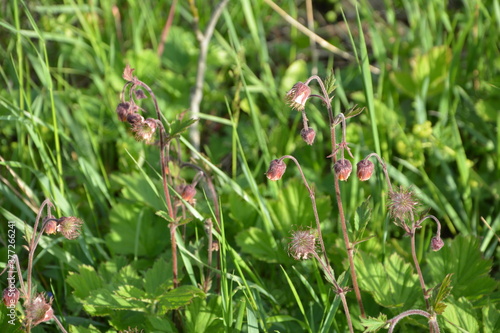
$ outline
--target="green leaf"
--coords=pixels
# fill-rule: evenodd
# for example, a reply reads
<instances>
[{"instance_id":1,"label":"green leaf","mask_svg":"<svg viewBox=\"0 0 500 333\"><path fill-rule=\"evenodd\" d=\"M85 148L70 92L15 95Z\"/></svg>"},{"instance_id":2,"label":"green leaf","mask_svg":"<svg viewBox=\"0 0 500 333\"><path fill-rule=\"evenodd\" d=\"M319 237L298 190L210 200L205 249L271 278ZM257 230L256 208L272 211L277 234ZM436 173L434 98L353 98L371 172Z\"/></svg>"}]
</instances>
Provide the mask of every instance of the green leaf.
<instances>
[{"instance_id":1,"label":"green leaf","mask_svg":"<svg viewBox=\"0 0 500 333\"><path fill-rule=\"evenodd\" d=\"M442 314L447 305L442 302L449 296L452 288L451 283L451 278L453 274L449 274L445 276L442 282L434 288L433 288L431 296L431 305L434 310L437 314Z\"/></svg>"},{"instance_id":2,"label":"green leaf","mask_svg":"<svg viewBox=\"0 0 500 333\"><path fill-rule=\"evenodd\" d=\"M325 87L329 97L336 88L336 84L335 86L336 80L336 79L334 75L334 71L333 69L328 72L327 76L324 81Z\"/></svg>"},{"instance_id":3,"label":"green leaf","mask_svg":"<svg viewBox=\"0 0 500 333\"><path fill-rule=\"evenodd\" d=\"M170 217L168 213L168 212L160 210L158 212L157 210L155 214L160 217L164 219L170 223L174 222Z\"/></svg>"},{"instance_id":4,"label":"green leaf","mask_svg":"<svg viewBox=\"0 0 500 333\"><path fill-rule=\"evenodd\" d=\"M191 118L186 120L182 119L177 119L173 121L170 125L169 131L169 135L170 139L172 139L179 136L185 131L193 124L199 120Z\"/></svg>"},{"instance_id":5,"label":"green leaf","mask_svg":"<svg viewBox=\"0 0 500 333\"><path fill-rule=\"evenodd\" d=\"M274 239L267 234L262 230L255 227L251 227L241 232L236 235L236 243L240 246L242 251L251 255L257 259L262 260L273 263L278 262L278 256L277 254L278 250L277 245Z\"/></svg>"},{"instance_id":6,"label":"green leaf","mask_svg":"<svg viewBox=\"0 0 500 333\"><path fill-rule=\"evenodd\" d=\"M158 298L158 305L159 311L163 313L172 310L177 309L190 303L194 297L200 297L205 298L205 293L199 289L193 286L185 285L172 290Z\"/></svg>"},{"instance_id":7,"label":"green leaf","mask_svg":"<svg viewBox=\"0 0 500 333\"><path fill-rule=\"evenodd\" d=\"M413 267L409 264L404 262L400 256L394 253L381 263L375 256L361 252L355 258L355 266L359 276L359 280L361 288L371 293L378 304L386 307L408 309L418 301L423 299L419 285L418 276L413 273Z\"/></svg>"},{"instance_id":8,"label":"green leaf","mask_svg":"<svg viewBox=\"0 0 500 333\"><path fill-rule=\"evenodd\" d=\"M118 310L132 310L140 312L146 311L146 308L143 302L125 298L110 290L105 288L101 288L93 291L92 294L83 301L84 307L89 314L98 316L109 315ZM126 289L129 287L123 287Z\"/></svg>"},{"instance_id":9,"label":"green leaf","mask_svg":"<svg viewBox=\"0 0 500 333\"><path fill-rule=\"evenodd\" d=\"M371 208L371 203L370 198L367 198L364 202L360 204L356 210L354 216L354 227L355 231L361 230L360 229L360 225L362 226L361 228L363 232L371 218L372 209ZM361 231L360 236L364 233L362 232Z\"/></svg>"},{"instance_id":10,"label":"green leaf","mask_svg":"<svg viewBox=\"0 0 500 333\"><path fill-rule=\"evenodd\" d=\"M417 88L416 84L411 74L407 72L398 71L396 72L391 72L389 76L392 83L400 90L405 94L413 98L416 96Z\"/></svg>"},{"instance_id":11,"label":"green leaf","mask_svg":"<svg viewBox=\"0 0 500 333\"><path fill-rule=\"evenodd\" d=\"M472 237L464 237L460 236L452 240L446 241L445 245L440 251L434 252L430 252L428 256L429 270L434 281L444 281L446 274L453 274L453 286L452 295L456 298L462 297L477 298L481 296L490 294L496 288L496 282L489 275L492 265L491 261L483 259L479 246L479 239Z\"/></svg>"},{"instance_id":12,"label":"green leaf","mask_svg":"<svg viewBox=\"0 0 500 333\"><path fill-rule=\"evenodd\" d=\"M450 298L448 302L447 301L448 305L442 316L446 319L445 324L446 328L451 332L464 332L463 329L467 332L479 332L479 324L476 318L476 313L472 305L466 298L462 297L457 300ZM457 325L460 329L456 328Z\"/></svg>"},{"instance_id":13,"label":"green leaf","mask_svg":"<svg viewBox=\"0 0 500 333\"><path fill-rule=\"evenodd\" d=\"M152 298L155 298L166 292L168 288L172 287L173 284L172 279L173 276L172 271L172 266L167 263L165 259L161 258L154 263L153 267L148 270L145 275L144 280L144 287L146 292L152 296Z\"/></svg>"},{"instance_id":14,"label":"green leaf","mask_svg":"<svg viewBox=\"0 0 500 333\"><path fill-rule=\"evenodd\" d=\"M500 313L499 304L497 303L495 304L487 304L489 305L483 307L482 310L483 317L484 331L486 333L500 332Z\"/></svg>"},{"instance_id":15,"label":"green leaf","mask_svg":"<svg viewBox=\"0 0 500 333\"><path fill-rule=\"evenodd\" d=\"M66 281L74 290L74 295L79 298L84 299L90 295L94 290L99 289L103 287L103 282L93 267L86 265L80 265L78 273L70 272L68 278L67 276Z\"/></svg>"},{"instance_id":16,"label":"green leaf","mask_svg":"<svg viewBox=\"0 0 500 333\"><path fill-rule=\"evenodd\" d=\"M365 331L363 332L376 332L383 328L387 327L387 315L385 314L380 313L378 317L374 318L376 317L361 318L361 325L365 327Z\"/></svg>"}]
</instances>

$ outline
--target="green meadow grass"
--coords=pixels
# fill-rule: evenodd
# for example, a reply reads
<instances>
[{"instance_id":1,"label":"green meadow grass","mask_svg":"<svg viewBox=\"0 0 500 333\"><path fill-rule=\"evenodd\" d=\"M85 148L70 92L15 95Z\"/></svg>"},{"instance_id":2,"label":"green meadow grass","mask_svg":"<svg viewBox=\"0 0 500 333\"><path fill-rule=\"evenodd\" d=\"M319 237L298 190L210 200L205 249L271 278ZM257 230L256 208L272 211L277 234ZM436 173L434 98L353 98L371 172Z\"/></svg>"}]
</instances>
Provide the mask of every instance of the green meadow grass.
<instances>
[{"instance_id":1,"label":"green meadow grass","mask_svg":"<svg viewBox=\"0 0 500 333\"><path fill-rule=\"evenodd\" d=\"M179 1L162 56L157 53L171 1L10 1L0 4L0 212L3 222L16 221L16 249L23 265L27 260L23 235L31 231L38 207L46 197L54 202L58 216L78 216L85 221L83 236L73 241L44 236L35 262L34 277L40 290L54 293L54 310L69 332L112 332L136 327L147 332L175 332L175 315L182 319L184 332L345 332L348 326L339 300L313 261L294 261L285 253L292 228L312 226L314 219L307 192L292 165L280 182L269 182L264 174L271 160L290 153L300 161L309 182L314 186L327 252L339 281L350 286L347 258L342 240L329 159L328 117L321 102L307 102L308 117L317 134L315 145L309 147L300 139L301 115L285 104L283 97L295 82L307 80L313 68L309 38L288 23L265 1L231 0L220 18L209 47L200 118L201 152L192 146L187 131L181 139L183 158L192 158L209 170L217 189L222 212L221 231L216 236L220 243L220 286L205 294L197 288L206 273L206 238L202 220L214 216L212 204L200 190L185 235L178 233L181 289L176 296L186 301L181 308L139 301L127 287L171 289L171 253L168 223L154 213L165 210L157 148L135 141L127 125L118 120L115 110L124 81L121 75L126 64L154 90L165 118L172 120L188 107L196 76L199 45L194 32L190 2ZM343 6L332 0L315 1L315 31L329 42L352 55L348 61L317 45L319 76L334 72L337 86L332 104L336 114L357 106L365 108L363 114L348 120L347 138L356 162L375 151L386 161L394 185L411 186L427 209L442 222L445 250L431 254L429 247L436 225L426 223L417 236L417 252L429 289L439 284L448 273L453 273L448 309L438 322L444 331L492 332L500 328L498 312L498 238L500 226L500 90L500 5L498 1L380 1L383 11L363 1ZM409 282L414 278L409 239L388 219L387 188L378 167L375 175L369 182L359 182L354 175L341 185L345 214L353 233L370 240L361 244L356 255L364 269L360 277L366 311L373 318L382 313L391 318L405 310L424 307L419 283L405 285L401 272L408 270ZM306 16L305 2L288 0L275 2L292 17L304 23ZM403 320L398 326L401 332L419 332L427 328L424 318ZM203 30L210 17L212 5L195 0ZM363 331L353 292L347 294L356 331ZM56 332L54 323L38 325L32 332ZM11 330L2 307L0 332ZM7 249L0 249L0 270L6 265ZM416 295L413 299L389 299L389 294ZM143 105L150 116L155 112L148 99ZM5 244L8 229L1 227L0 240ZM401 269L389 274L390 265ZM93 291L104 291L100 300ZM19 319L25 314L18 305Z\"/></svg>"}]
</instances>

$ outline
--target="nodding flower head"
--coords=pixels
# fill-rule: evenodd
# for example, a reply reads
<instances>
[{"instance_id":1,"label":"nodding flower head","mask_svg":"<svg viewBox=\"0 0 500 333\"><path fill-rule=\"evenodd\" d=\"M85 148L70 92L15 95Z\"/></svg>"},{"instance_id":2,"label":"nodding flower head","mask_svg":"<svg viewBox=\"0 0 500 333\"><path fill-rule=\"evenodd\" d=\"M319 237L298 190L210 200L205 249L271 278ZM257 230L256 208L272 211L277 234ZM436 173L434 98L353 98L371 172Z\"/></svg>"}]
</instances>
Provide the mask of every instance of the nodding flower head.
<instances>
[{"instance_id":1,"label":"nodding flower head","mask_svg":"<svg viewBox=\"0 0 500 333\"><path fill-rule=\"evenodd\" d=\"M181 191L180 192L182 199L186 201L191 204L193 204L195 203L195 199L194 198L197 192L195 188L192 184L188 184L190 185L185 185L183 186Z\"/></svg>"},{"instance_id":2,"label":"nodding flower head","mask_svg":"<svg viewBox=\"0 0 500 333\"><path fill-rule=\"evenodd\" d=\"M149 118L141 122L138 122L133 125L132 129L136 134L135 136L138 141L144 141L148 143L150 143L157 128L157 124L155 120L151 118Z\"/></svg>"},{"instance_id":3,"label":"nodding flower head","mask_svg":"<svg viewBox=\"0 0 500 333\"><path fill-rule=\"evenodd\" d=\"M292 235L291 240L288 246L288 252L290 256L297 260L302 260L309 259L316 251L316 238L315 231L310 229L304 230L301 229L293 231Z\"/></svg>"},{"instance_id":4,"label":"nodding flower head","mask_svg":"<svg viewBox=\"0 0 500 333\"><path fill-rule=\"evenodd\" d=\"M61 233L65 238L70 239L70 240L75 239L80 236L80 230L83 223L84 222L80 219L76 217L71 216L69 217L61 217L59 220L58 226L57 227L57 231Z\"/></svg>"},{"instance_id":5,"label":"nodding flower head","mask_svg":"<svg viewBox=\"0 0 500 333\"><path fill-rule=\"evenodd\" d=\"M26 309L26 317L29 322L31 322L32 326L35 326L43 322L45 322L53 318L54 316L53 310L51 306L52 298L48 301L45 298L44 294L40 294L30 302Z\"/></svg>"},{"instance_id":6,"label":"nodding flower head","mask_svg":"<svg viewBox=\"0 0 500 333\"><path fill-rule=\"evenodd\" d=\"M352 171L352 165L350 161L346 159L342 158L337 161L334 165L334 171L339 180L344 181L346 181L349 177Z\"/></svg>"},{"instance_id":7,"label":"nodding flower head","mask_svg":"<svg viewBox=\"0 0 500 333\"><path fill-rule=\"evenodd\" d=\"M431 249L434 251L438 251L444 246L444 242L440 237L436 236L431 239Z\"/></svg>"},{"instance_id":8,"label":"nodding flower head","mask_svg":"<svg viewBox=\"0 0 500 333\"><path fill-rule=\"evenodd\" d=\"M390 213L392 217L399 220L403 223L406 219L413 218L415 216L419 205L419 201L415 197L414 193L411 189L407 189L401 186L397 189L389 192L389 199L388 208Z\"/></svg>"},{"instance_id":9,"label":"nodding flower head","mask_svg":"<svg viewBox=\"0 0 500 333\"><path fill-rule=\"evenodd\" d=\"M135 124L144 122L144 117L141 115L137 113L131 113L129 114L128 115L126 119L127 121L130 125L135 125Z\"/></svg>"},{"instance_id":10,"label":"nodding flower head","mask_svg":"<svg viewBox=\"0 0 500 333\"><path fill-rule=\"evenodd\" d=\"M127 116L131 113L131 106L129 102L122 102L124 103L119 103L116 109L116 113L117 113L119 119L123 122L127 120Z\"/></svg>"},{"instance_id":11,"label":"nodding flower head","mask_svg":"<svg viewBox=\"0 0 500 333\"><path fill-rule=\"evenodd\" d=\"M144 91L140 89L136 89L135 91L134 89L134 93L137 99L143 99L147 98L147 97L144 92Z\"/></svg>"},{"instance_id":12,"label":"nodding flower head","mask_svg":"<svg viewBox=\"0 0 500 333\"><path fill-rule=\"evenodd\" d=\"M57 228L58 224L56 220L54 219L52 219L47 222L46 221L45 230L44 228L45 233L51 235L49 234L54 234L57 232Z\"/></svg>"},{"instance_id":13,"label":"nodding flower head","mask_svg":"<svg viewBox=\"0 0 500 333\"><path fill-rule=\"evenodd\" d=\"M364 181L369 180L372 174L373 174L374 168L374 163L369 160L361 160L361 161L357 163L357 176L359 180Z\"/></svg>"},{"instance_id":14,"label":"nodding flower head","mask_svg":"<svg viewBox=\"0 0 500 333\"><path fill-rule=\"evenodd\" d=\"M294 109L300 111L304 110L306 102L308 98L311 94L311 89L305 84L301 82L298 82L288 91L285 98L288 104Z\"/></svg>"},{"instance_id":15,"label":"nodding flower head","mask_svg":"<svg viewBox=\"0 0 500 333\"><path fill-rule=\"evenodd\" d=\"M274 159L276 160L271 161L268 171L266 173L267 178L274 181L281 179L286 170L286 165L283 160L278 159Z\"/></svg>"},{"instance_id":16,"label":"nodding flower head","mask_svg":"<svg viewBox=\"0 0 500 333\"><path fill-rule=\"evenodd\" d=\"M308 145L312 145L314 141L316 133L313 128L309 127L307 128L303 128L300 133L302 138Z\"/></svg>"}]
</instances>

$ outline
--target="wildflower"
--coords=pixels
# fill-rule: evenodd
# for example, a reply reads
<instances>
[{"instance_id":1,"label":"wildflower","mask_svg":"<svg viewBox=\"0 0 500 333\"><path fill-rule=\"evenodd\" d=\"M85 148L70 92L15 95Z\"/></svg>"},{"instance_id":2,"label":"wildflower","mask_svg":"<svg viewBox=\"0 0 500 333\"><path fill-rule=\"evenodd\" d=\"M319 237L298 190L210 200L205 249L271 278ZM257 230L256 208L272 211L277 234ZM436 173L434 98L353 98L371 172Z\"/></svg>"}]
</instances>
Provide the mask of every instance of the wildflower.
<instances>
[{"instance_id":1,"label":"wildflower","mask_svg":"<svg viewBox=\"0 0 500 333\"><path fill-rule=\"evenodd\" d=\"M76 239L80 234L80 229L83 223L84 222L80 219L75 217L70 216L72 217L62 217L59 219L59 223L57 227L57 231L61 233L65 238L72 240L72 239Z\"/></svg>"},{"instance_id":2,"label":"wildflower","mask_svg":"<svg viewBox=\"0 0 500 333\"><path fill-rule=\"evenodd\" d=\"M26 308L26 314L27 320L31 322L33 326L35 326L43 322L45 322L53 318L54 316L53 310L51 306L52 298L47 302L43 294L39 294Z\"/></svg>"},{"instance_id":3,"label":"wildflower","mask_svg":"<svg viewBox=\"0 0 500 333\"><path fill-rule=\"evenodd\" d=\"M413 192L409 189L406 189L401 186L398 190L392 191L389 194L389 203L388 205L389 211L392 217L401 221L403 221L408 218L414 217L419 203L416 199Z\"/></svg>"},{"instance_id":4,"label":"wildflower","mask_svg":"<svg viewBox=\"0 0 500 333\"><path fill-rule=\"evenodd\" d=\"M350 161L346 159L342 158L337 161L334 165L334 169L335 173L339 180L344 181L346 181L349 177L351 173L352 169L352 165Z\"/></svg>"},{"instance_id":5,"label":"wildflower","mask_svg":"<svg viewBox=\"0 0 500 333\"><path fill-rule=\"evenodd\" d=\"M190 184L191 185L187 185L183 186L183 188L181 192L181 198L191 204L194 204L195 202L194 196L196 195L196 190L194 186Z\"/></svg>"},{"instance_id":6,"label":"wildflower","mask_svg":"<svg viewBox=\"0 0 500 333\"><path fill-rule=\"evenodd\" d=\"M141 123L144 122L144 117L137 113L131 113L130 115L129 113L126 119L129 124L134 125L137 123Z\"/></svg>"},{"instance_id":7,"label":"wildflower","mask_svg":"<svg viewBox=\"0 0 500 333\"><path fill-rule=\"evenodd\" d=\"M369 180L372 174L373 174L374 168L374 164L369 160L361 160L361 161L357 163L357 176L359 180L364 181Z\"/></svg>"},{"instance_id":8,"label":"wildflower","mask_svg":"<svg viewBox=\"0 0 500 333\"><path fill-rule=\"evenodd\" d=\"M8 287L3 290L3 303L4 303L6 307L15 307L20 297L20 293L18 289L14 287Z\"/></svg>"},{"instance_id":9,"label":"wildflower","mask_svg":"<svg viewBox=\"0 0 500 333\"><path fill-rule=\"evenodd\" d=\"M122 122L127 120L127 117L131 111L130 104L129 102L122 102L124 103L119 103L116 109L116 112L119 118Z\"/></svg>"},{"instance_id":10,"label":"wildflower","mask_svg":"<svg viewBox=\"0 0 500 333\"><path fill-rule=\"evenodd\" d=\"M303 128L301 131L301 136L304 141L309 145L312 145L314 141L316 133L315 132L313 128L307 127L309 128Z\"/></svg>"},{"instance_id":11,"label":"wildflower","mask_svg":"<svg viewBox=\"0 0 500 333\"><path fill-rule=\"evenodd\" d=\"M140 89L136 89L134 92L135 95L138 100L143 99L147 98L147 97L144 92L144 91Z\"/></svg>"},{"instance_id":12,"label":"wildflower","mask_svg":"<svg viewBox=\"0 0 500 333\"><path fill-rule=\"evenodd\" d=\"M49 234L54 234L57 232L57 228L58 224L56 220L54 219L50 219L50 220L46 222L45 227L45 233L51 235Z\"/></svg>"},{"instance_id":13,"label":"wildflower","mask_svg":"<svg viewBox=\"0 0 500 333\"><path fill-rule=\"evenodd\" d=\"M142 141L151 142L153 136L156 131L157 127L157 124L155 120L151 118L149 118L145 120L134 124L132 129L136 134L136 138L138 141Z\"/></svg>"},{"instance_id":14,"label":"wildflower","mask_svg":"<svg viewBox=\"0 0 500 333\"><path fill-rule=\"evenodd\" d=\"M439 251L444 245L444 241L438 236L436 236L431 239L431 247L433 251Z\"/></svg>"},{"instance_id":15,"label":"wildflower","mask_svg":"<svg viewBox=\"0 0 500 333\"><path fill-rule=\"evenodd\" d=\"M294 109L300 111L304 110L306 102L311 93L311 89L305 83L299 82L293 86L291 90L288 91L285 98L288 104Z\"/></svg>"},{"instance_id":16,"label":"wildflower","mask_svg":"<svg viewBox=\"0 0 500 333\"><path fill-rule=\"evenodd\" d=\"M312 230L297 230L292 233L291 241L288 246L288 251L290 256L297 260L302 260L309 259L312 254L316 253L316 236Z\"/></svg>"},{"instance_id":17,"label":"wildflower","mask_svg":"<svg viewBox=\"0 0 500 333\"><path fill-rule=\"evenodd\" d=\"M281 179L286 170L286 165L283 160L278 159L274 159L276 160L271 161L268 171L266 173L267 178L274 181Z\"/></svg>"}]
</instances>

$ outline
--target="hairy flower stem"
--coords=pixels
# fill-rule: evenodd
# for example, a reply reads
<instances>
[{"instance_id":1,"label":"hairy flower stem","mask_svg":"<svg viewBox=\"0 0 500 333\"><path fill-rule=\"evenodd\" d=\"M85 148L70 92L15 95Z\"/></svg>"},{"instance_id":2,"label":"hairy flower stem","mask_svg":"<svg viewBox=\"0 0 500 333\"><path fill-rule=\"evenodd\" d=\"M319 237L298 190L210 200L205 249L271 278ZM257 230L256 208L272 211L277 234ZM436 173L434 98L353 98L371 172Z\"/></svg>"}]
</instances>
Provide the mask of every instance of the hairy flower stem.
<instances>
[{"instance_id":1,"label":"hairy flower stem","mask_svg":"<svg viewBox=\"0 0 500 333\"><path fill-rule=\"evenodd\" d=\"M357 275L355 270L354 261L354 248L349 239L345 218L341 196L340 191L340 186L339 181L337 175L334 175L335 189L340 218L343 237L347 252L349 261L351 278L357 301L360 308L360 313L363 318L365 318L365 313L361 295L357 279Z\"/></svg>"},{"instance_id":2,"label":"hairy flower stem","mask_svg":"<svg viewBox=\"0 0 500 333\"><path fill-rule=\"evenodd\" d=\"M335 292L340 296L344 309L344 310L348 324L349 330L352 333L354 332L351 318L350 313L345 295L346 290L340 287L336 280L331 268L326 261L324 261L320 258L316 252L313 252L313 255L320 264L329 281L333 284L335 288Z\"/></svg>"},{"instance_id":3,"label":"hairy flower stem","mask_svg":"<svg viewBox=\"0 0 500 333\"><path fill-rule=\"evenodd\" d=\"M431 328L431 332L438 333L440 332L439 327L436 320L432 317L430 313L427 312L422 310L415 309L413 310L409 310L402 313L396 316L392 319L387 321L390 325L388 332L388 333L392 333L397 323L402 319L408 316L413 315L420 315L425 317L429 319L429 325Z\"/></svg>"},{"instance_id":4,"label":"hairy flower stem","mask_svg":"<svg viewBox=\"0 0 500 333\"><path fill-rule=\"evenodd\" d=\"M419 279L420 284L423 294L426 305L426 309L430 312L430 306L423 276L418 260L416 252L416 248L415 241L416 230L419 225L415 223L413 213L411 213L412 224L411 231L411 248L412 256L417 272Z\"/></svg>"}]
</instances>

